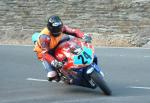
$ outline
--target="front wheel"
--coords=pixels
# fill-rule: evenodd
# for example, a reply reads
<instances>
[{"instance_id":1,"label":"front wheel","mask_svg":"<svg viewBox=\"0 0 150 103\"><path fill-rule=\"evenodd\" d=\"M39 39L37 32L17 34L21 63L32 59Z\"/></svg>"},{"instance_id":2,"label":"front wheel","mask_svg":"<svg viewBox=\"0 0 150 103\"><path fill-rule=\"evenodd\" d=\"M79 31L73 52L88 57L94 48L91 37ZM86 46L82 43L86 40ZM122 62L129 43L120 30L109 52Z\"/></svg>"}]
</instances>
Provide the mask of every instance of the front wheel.
<instances>
[{"instance_id":1,"label":"front wheel","mask_svg":"<svg viewBox=\"0 0 150 103\"><path fill-rule=\"evenodd\" d=\"M90 75L93 80L102 91L107 95L111 95L111 91L104 80L102 75L96 71L95 70L90 74L92 75Z\"/></svg>"}]
</instances>

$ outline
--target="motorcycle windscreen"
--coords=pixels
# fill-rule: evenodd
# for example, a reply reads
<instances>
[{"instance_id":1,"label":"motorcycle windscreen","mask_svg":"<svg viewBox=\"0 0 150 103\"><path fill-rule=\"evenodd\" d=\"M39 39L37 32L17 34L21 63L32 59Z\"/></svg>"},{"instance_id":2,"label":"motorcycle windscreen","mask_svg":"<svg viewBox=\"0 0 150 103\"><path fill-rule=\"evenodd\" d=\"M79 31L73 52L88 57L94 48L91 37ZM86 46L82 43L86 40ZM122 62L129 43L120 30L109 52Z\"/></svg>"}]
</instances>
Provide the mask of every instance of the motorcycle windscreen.
<instances>
[{"instance_id":1,"label":"motorcycle windscreen","mask_svg":"<svg viewBox=\"0 0 150 103\"><path fill-rule=\"evenodd\" d=\"M89 48L85 47L84 46L82 52L78 55L74 55L74 56L73 60L75 65L90 65L93 61L93 50Z\"/></svg>"}]
</instances>

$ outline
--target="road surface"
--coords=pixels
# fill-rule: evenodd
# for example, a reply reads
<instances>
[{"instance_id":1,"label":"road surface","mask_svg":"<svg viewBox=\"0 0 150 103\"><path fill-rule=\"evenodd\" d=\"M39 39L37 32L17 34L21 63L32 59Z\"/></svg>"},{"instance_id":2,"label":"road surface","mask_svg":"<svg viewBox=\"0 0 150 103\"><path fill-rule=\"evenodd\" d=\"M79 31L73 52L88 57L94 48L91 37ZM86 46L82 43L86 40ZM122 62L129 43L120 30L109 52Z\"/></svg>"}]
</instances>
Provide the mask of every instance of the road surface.
<instances>
[{"instance_id":1,"label":"road surface","mask_svg":"<svg viewBox=\"0 0 150 103\"><path fill-rule=\"evenodd\" d=\"M49 83L46 79L46 73L41 63L36 60L36 56L32 51L32 46L11 46L1 45L0 48L0 103L88 103L129 103L150 103L150 49L128 48L96 48L96 53L99 59L99 64L103 69L104 75L105 73L105 78L108 84L112 90L112 96L106 96L101 92L99 88L94 90L86 88L74 86L70 86L60 83Z\"/></svg>"}]
</instances>

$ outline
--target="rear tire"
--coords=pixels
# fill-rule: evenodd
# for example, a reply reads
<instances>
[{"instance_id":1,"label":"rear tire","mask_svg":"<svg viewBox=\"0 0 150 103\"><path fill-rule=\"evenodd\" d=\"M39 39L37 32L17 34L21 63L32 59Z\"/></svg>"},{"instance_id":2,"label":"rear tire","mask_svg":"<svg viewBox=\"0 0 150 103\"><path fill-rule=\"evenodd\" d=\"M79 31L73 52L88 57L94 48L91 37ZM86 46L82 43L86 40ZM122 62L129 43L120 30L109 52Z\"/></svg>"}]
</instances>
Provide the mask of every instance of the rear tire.
<instances>
[{"instance_id":1,"label":"rear tire","mask_svg":"<svg viewBox=\"0 0 150 103\"><path fill-rule=\"evenodd\" d=\"M107 95L111 95L112 93L110 89L107 85L103 78L103 76L101 74L94 70L91 74L92 75L90 75L93 80L100 89Z\"/></svg>"}]
</instances>

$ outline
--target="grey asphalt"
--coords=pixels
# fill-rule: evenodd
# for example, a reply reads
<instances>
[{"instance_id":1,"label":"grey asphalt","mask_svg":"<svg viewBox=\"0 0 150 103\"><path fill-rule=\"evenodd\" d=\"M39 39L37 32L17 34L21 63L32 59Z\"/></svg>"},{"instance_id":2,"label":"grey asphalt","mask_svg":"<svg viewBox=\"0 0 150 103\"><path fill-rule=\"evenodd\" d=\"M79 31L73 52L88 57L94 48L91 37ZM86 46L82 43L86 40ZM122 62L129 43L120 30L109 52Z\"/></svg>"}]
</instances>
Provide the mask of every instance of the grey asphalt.
<instances>
[{"instance_id":1,"label":"grey asphalt","mask_svg":"<svg viewBox=\"0 0 150 103\"><path fill-rule=\"evenodd\" d=\"M32 51L32 46L11 46L1 45L0 48L0 103L150 103L150 49L126 48L96 48L96 53L99 59L99 64L103 69L104 75L105 73L105 78L108 84L112 90L112 96L107 96L102 93L99 88L94 90L86 88L74 86L70 86L60 83L50 83L46 81L46 73L43 68L41 63L37 60L35 55ZM29 78L36 79L38 80L29 80Z\"/></svg>"}]
</instances>

